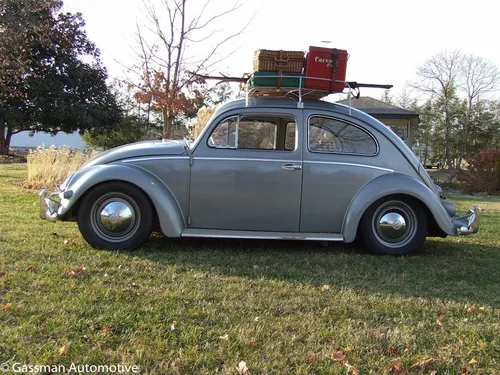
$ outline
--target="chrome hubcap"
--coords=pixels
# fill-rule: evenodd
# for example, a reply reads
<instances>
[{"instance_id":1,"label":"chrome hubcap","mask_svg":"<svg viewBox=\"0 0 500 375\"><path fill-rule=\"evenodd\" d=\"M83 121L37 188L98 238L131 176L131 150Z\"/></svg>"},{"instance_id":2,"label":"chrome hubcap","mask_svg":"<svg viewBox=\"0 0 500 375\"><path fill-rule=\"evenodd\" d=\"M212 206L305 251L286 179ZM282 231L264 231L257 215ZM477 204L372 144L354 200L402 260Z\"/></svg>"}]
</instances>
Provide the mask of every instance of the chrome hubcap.
<instances>
[{"instance_id":1,"label":"chrome hubcap","mask_svg":"<svg viewBox=\"0 0 500 375\"><path fill-rule=\"evenodd\" d=\"M407 231L407 227L406 222L403 216L396 212L389 212L382 216L379 223L380 233L386 238L396 240L403 238Z\"/></svg>"},{"instance_id":2,"label":"chrome hubcap","mask_svg":"<svg viewBox=\"0 0 500 375\"><path fill-rule=\"evenodd\" d=\"M100 221L104 229L110 232L115 233L120 233L126 231L131 225L135 219L135 216L130 206L127 205L127 203L120 201L111 201L105 205L100 214Z\"/></svg>"},{"instance_id":3,"label":"chrome hubcap","mask_svg":"<svg viewBox=\"0 0 500 375\"><path fill-rule=\"evenodd\" d=\"M418 228L416 215L411 206L401 201L389 201L382 204L375 213L372 224L374 235L380 243L388 247L396 248L401 247L409 243L414 237Z\"/></svg>"},{"instance_id":4,"label":"chrome hubcap","mask_svg":"<svg viewBox=\"0 0 500 375\"><path fill-rule=\"evenodd\" d=\"M91 225L97 235L103 239L110 242L122 242L131 238L137 231L140 220L140 212L135 202L129 196L119 193L111 193L103 196L93 205L91 213Z\"/></svg>"}]
</instances>

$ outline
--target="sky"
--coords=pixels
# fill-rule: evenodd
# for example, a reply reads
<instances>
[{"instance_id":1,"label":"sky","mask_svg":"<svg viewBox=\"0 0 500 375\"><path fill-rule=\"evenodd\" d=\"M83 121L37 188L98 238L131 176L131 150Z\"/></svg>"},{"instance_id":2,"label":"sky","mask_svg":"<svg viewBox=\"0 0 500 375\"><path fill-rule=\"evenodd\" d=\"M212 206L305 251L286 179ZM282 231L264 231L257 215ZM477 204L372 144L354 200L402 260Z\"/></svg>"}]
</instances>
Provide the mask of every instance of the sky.
<instances>
[{"instance_id":1,"label":"sky","mask_svg":"<svg viewBox=\"0 0 500 375\"><path fill-rule=\"evenodd\" d=\"M237 76L252 72L253 52L259 49L307 50L310 45L344 49L350 54L346 80L367 83L392 84L391 95L396 95L401 92L408 81L416 80L416 68L427 59L442 51L457 49L483 57L500 66L500 49L498 45L500 3L493 0L457 1L447 0L422 0L418 1L372 0L339 1L335 0L240 0L242 6L216 24L217 36L224 37L239 30L251 20L245 31L221 52L221 56L231 55L218 64L214 72ZM64 0L64 11L81 12L86 23L86 30L89 37L101 51L101 58L111 78L125 78L127 68L136 62L134 51L136 26L145 32L148 26L142 0ZM211 0L206 14L217 14L231 7L235 0ZM29 142L52 144L60 139L39 140L38 135L31 139L24 133L13 138L13 144L22 146ZM197 15L205 0L188 0L188 17ZM361 95L380 99L384 91L379 89L362 89ZM190 48L189 53L202 56L210 49L210 45L203 47ZM74 141L66 139L61 141L79 148L80 139ZM345 98L333 95L327 99L334 101Z\"/></svg>"},{"instance_id":2,"label":"sky","mask_svg":"<svg viewBox=\"0 0 500 375\"><path fill-rule=\"evenodd\" d=\"M414 80L418 65L441 51L459 49L488 59L500 66L500 50L496 41L499 33L498 17L500 5L497 1L427 0L416 1L370 0L343 1L327 0L288 1L284 0L240 0L242 7L219 22L217 29L221 37L228 35L252 20L244 33L228 46L224 53L235 52L219 64L216 71L238 76L251 71L254 51L260 49L306 50L311 46L319 46L346 49L350 55L347 70L347 80L365 83L393 84L392 95L400 92L408 81ZM86 22L86 28L89 38L100 48L102 60L111 77L124 77L125 66L131 66L135 61L133 50L136 24L144 30L147 24L142 0L64 0L66 11L81 12ZM212 0L207 14L225 11L233 4L232 0ZM201 0L188 0L188 15L196 15L202 5ZM362 95L380 98L383 92L376 89L363 89ZM195 53L203 55L203 49L198 46Z\"/></svg>"}]
</instances>

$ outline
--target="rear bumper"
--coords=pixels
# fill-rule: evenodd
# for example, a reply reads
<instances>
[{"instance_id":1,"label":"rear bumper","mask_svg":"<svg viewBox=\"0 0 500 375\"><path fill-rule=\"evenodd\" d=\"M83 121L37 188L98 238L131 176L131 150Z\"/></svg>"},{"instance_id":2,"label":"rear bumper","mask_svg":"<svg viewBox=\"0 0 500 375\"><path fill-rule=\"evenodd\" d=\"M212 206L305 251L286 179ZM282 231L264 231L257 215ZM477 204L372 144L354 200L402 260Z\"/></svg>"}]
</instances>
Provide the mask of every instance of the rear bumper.
<instances>
[{"instance_id":1,"label":"rear bumper","mask_svg":"<svg viewBox=\"0 0 500 375\"><path fill-rule=\"evenodd\" d=\"M53 192L51 193L44 189L39 192L40 201L39 204L39 215L41 219L53 222L60 220L63 214L66 210L68 200L74 193L70 190Z\"/></svg>"},{"instance_id":2,"label":"rear bumper","mask_svg":"<svg viewBox=\"0 0 500 375\"><path fill-rule=\"evenodd\" d=\"M477 233L479 230L480 222L481 210L480 206L474 206L474 208L468 211L464 216L458 217L453 217L452 222L456 229L458 235L467 235Z\"/></svg>"}]
</instances>

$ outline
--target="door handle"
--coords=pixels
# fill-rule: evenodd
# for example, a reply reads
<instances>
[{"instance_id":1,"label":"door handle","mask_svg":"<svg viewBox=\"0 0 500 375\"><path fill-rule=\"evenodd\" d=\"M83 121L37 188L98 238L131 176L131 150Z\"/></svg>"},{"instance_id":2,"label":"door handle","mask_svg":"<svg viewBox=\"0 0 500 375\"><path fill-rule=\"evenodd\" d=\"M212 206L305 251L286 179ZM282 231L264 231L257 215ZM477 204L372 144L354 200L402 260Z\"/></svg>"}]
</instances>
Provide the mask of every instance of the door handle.
<instances>
[{"instance_id":1,"label":"door handle","mask_svg":"<svg viewBox=\"0 0 500 375\"><path fill-rule=\"evenodd\" d=\"M294 170L301 170L302 168L302 166L297 164L290 163L286 163L282 165L282 169L291 171Z\"/></svg>"}]
</instances>

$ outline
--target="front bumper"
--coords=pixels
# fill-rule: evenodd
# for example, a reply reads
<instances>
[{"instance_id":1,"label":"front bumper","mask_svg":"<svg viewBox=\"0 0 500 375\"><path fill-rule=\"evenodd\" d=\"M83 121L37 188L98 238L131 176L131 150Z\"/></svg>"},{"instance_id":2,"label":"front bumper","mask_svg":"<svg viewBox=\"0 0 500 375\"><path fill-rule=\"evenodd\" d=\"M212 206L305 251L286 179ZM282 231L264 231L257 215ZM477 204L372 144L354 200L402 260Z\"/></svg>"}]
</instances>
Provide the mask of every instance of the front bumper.
<instances>
[{"instance_id":1,"label":"front bumper","mask_svg":"<svg viewBox=\"0 0 500 375\"><path fill-rule=\"evenodd\" d=\"M457 235L467 235L477 233L479 230L481 211L480 206L474 206L474 208L468 211L464 216L458 217L453 217L452 221L454 225L457 230Z\"/></svg>"},{"instance_id":2,"label":"front bumper","mask_svg":"<svg viewBox=\"0 0 500 375\"><path fill-rule=\"evenodd\" d=\"M44 189L39 192L40 202L39 215L41 219L49 221L54 222L61 218L67 206L67 203L69 199L73 194L72 190L60 191L50 193Z\"/></svg>"}]
</instances>

